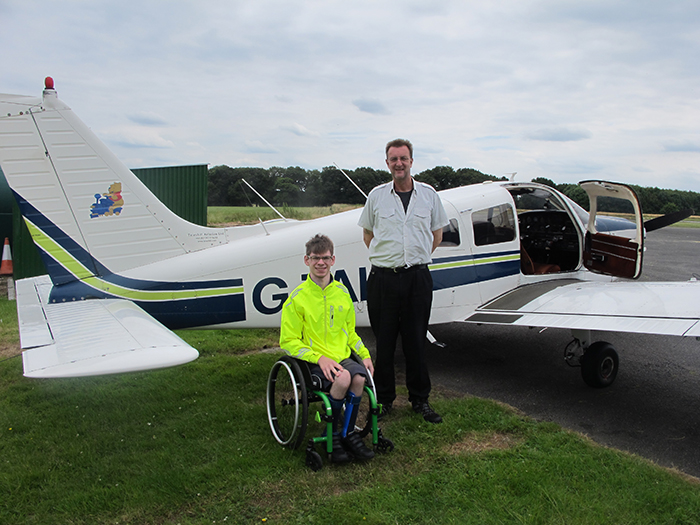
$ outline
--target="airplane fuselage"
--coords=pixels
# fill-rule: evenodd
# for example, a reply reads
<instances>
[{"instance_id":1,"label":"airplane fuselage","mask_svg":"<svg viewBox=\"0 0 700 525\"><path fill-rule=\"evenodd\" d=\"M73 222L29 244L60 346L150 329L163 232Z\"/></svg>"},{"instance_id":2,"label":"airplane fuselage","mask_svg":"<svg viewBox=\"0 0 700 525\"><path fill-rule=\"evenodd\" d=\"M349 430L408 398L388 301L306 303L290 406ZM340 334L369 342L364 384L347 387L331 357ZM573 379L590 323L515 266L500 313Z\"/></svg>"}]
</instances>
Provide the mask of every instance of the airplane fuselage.
<instances>
[{"instance_id":1,"label":"airplane fuselage","mask_svg":"<svg viewBox=\"0 0 700 525\"><path fill-rule=\"evenodd\" d=\"M277 220L259 224L200 232L196 235L227 236L229 242L198 251L194 251L114 274L103 267L96 276L55 286L51 293L51 302L66 302L91 298L124 298L132 300L169 328L239 328L279 326L280 311L288 295L306 276L308 269L303 263L304 243L318 232L328 235L335 243L336 263L333 269L334 277L347 287L355 304L358 325L367 327L366 280L371 266L358 223L360 209L308 221ZM434 283L434 296L431 324L462 320L478 306L526 282L551 278L601 278L584 270L580 264L583 226L577 215L568 209L545 212L550 215L565 214L568 227L568 267L546 276L524 274L521 268L521 233L513 196L503 184L483 184L439 192L451 223L443 243L435 250L430 268ZM510 219L489 235L479 229L493 228L493 210L503 215L504 209ZM119 221L126 217L114 216L99 219ZM560 201L568 207L567 199L559 194ZM121 214L129 214L127 205ZM520 189L532 184L518 184Z\"/></svg>"}]
</instances>

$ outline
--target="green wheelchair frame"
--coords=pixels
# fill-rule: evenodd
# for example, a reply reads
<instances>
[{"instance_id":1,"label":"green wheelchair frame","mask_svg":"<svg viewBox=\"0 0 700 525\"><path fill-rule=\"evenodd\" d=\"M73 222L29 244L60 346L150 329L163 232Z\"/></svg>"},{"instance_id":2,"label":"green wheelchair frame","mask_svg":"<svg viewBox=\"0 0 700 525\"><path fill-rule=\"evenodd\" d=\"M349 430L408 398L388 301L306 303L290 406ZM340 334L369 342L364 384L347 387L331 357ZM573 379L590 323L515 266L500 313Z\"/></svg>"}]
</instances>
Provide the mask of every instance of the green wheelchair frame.
<instances>
[{"instance_id":1,"label":"green wheelchair frame","mask_svg":"<svg viewBox=\"0 0 700 525\"><path fill-rule=\"evenodd\" d=\"M323 449L330 457L333 447L332 439L333 431L333 417L329 394L320 390L313 383L307 363L285 355L274 363L270 372L267 385L267 407L268 419L272 433L277 442L288 448L297 449L303 442L308 424L308 403L322 401L324 413L317 412L315 420L327 426L322 436L310 438L306 448L306 465L316 472L323 467L322 457L315 449L315 445L321 444ZM363 402L359 410L366 423L357 431L363 438L371 433L373 446L376 452L383 453L393 450L394 446L393 442L383 436L376 420L382 408L377 404L374 383L369 374L364 389ZM360 357L353 356L357 361Z\"/></svg>"}]
</instances>

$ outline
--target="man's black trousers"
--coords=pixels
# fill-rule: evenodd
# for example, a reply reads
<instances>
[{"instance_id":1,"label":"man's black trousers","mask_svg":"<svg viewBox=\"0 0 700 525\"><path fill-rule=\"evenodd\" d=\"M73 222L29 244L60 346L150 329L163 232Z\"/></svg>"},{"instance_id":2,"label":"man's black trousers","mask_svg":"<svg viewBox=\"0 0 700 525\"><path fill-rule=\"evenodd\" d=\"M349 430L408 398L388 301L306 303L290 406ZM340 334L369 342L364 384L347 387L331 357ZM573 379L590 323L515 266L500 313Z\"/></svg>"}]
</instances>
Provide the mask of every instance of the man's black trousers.
<instances>
[{"instance_id":1,"label":"man's black trousers","mask_svg":"<svg viewBox=\"0 0 700 525\"><path fill-rule=\"evenodd\" d=\"M396 271L373 267L368 278L367 297L369 318L376 340L375 380L378 402L385 404L393 402L396 397L395 383L394 360L397 338L400 333L406 366L406 382L410 401L427 400L431 389L431 385L425 357L425 343L432 302L433 281L428 268L426 264L421 268Z\"/></svg>"}]
</instances>

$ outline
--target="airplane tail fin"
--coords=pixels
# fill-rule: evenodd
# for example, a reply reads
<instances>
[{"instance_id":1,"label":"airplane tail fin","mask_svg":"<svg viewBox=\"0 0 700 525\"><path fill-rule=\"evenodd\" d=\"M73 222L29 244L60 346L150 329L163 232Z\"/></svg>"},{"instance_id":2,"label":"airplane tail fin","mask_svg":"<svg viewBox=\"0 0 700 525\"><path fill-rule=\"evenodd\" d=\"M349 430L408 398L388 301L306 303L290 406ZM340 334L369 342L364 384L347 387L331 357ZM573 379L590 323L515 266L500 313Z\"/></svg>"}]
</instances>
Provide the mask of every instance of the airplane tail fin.
<instances>
[{"instance_id":1,"label":"airplane tail fin","mask_svg":"<svg viewBox=\"0 0 700 525\"><path fill-rule=\"evenodd\" d=\"M49 77L42 98L0 94L0 166L18 202L33 239L42 253L54 285L90 277L120 272L190 252L225 243L225 231L195 225L180 218L159 201L135 175L119 161L86 125L59 99Z\"/></svg>"}]
</instances>

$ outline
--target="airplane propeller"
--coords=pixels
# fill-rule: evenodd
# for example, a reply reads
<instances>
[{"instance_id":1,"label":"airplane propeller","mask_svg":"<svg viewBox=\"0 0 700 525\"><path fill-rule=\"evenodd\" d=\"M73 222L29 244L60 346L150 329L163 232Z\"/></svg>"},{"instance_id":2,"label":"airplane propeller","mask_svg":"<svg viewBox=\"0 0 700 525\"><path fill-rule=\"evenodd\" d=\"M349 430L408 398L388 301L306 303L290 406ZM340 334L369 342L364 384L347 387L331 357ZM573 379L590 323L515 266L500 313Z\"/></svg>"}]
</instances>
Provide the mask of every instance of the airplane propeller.
<instances>
[{"instance_id":1,"label":"airplane propeller","mask_svg":"<svg viewBox=\"0 0 700 525\"><path fill-rule=\"evenodd\" d=\"M691 209L686 209L680 211L654 218L644 222L644 227L647 233L673 224L682 220L690 216L695 212Z\"/></svg>"}]
</instances>

